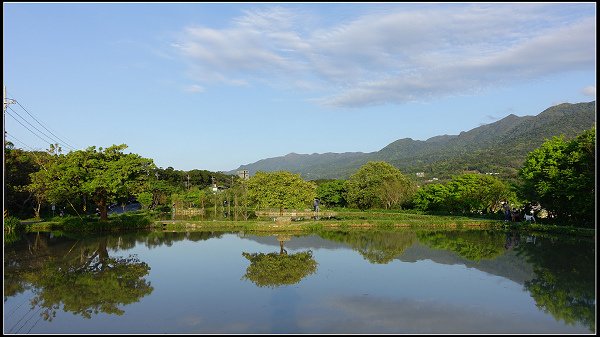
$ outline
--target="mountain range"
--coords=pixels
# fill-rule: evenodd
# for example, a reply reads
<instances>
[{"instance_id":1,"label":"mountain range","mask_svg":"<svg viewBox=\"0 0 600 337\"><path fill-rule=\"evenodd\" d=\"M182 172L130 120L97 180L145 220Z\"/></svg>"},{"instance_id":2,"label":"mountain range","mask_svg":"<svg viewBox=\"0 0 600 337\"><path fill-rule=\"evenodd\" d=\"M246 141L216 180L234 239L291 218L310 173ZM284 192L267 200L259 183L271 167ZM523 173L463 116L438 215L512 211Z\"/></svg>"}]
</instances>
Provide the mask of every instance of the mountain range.
<instances>
[{"instance_id":1,"label":"mountain range","mask_svg":"<svg viewBox=\"0 0 600 337\"><path fill-rule=\"evenodd\" d=\"M526 158L527 154L537 148L545 141L555 136L563 135L569 139L594 126L596 122L596 110L595 101L573 104L565 103L550 107L535 116L525 116L521 117L511 114L500 120L463 132L458 135L442 135L433 137L424 141L407 138L398 139L378 151L369 153L357 152L310 154L290 153L284 156L263 159L251 164L243 165L228 174L234 174L240 170L248 170L250 175L260 171L269 172L283 170L299 174L306 180L329 179L346 179L361 166L369 161L385 161L400 169L404 173L418 176L422 179L447 179L456 174L475 172L494 174L507 178L514 178Z\"/></svg>"}]
</instances>

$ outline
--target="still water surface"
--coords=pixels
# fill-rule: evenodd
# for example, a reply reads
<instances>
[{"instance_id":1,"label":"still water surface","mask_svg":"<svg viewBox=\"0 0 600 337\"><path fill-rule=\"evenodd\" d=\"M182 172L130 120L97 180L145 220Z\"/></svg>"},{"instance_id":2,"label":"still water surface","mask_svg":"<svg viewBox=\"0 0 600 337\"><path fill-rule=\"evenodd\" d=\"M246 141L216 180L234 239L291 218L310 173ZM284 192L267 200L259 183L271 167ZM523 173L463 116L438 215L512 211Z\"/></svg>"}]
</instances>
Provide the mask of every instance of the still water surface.
<instances>
[{"instance_id":1,"label":"still water surface","mask_svg":"<svg viewBox=\"0 0 600 337\"><path fill-rule=\"evenodd\" d=\"M328 232L307 235L212 232L155 232L114 234L94 237L57 233L30 233L18 242L4 246L4 333L93 334L184 333L390 333L398 334L457 333L494 333L589 334L595 332L595 244L593 240L536 237L515 232L504 233L479 231L400 232L368 231Z\"/></svg>"}]
</instances>

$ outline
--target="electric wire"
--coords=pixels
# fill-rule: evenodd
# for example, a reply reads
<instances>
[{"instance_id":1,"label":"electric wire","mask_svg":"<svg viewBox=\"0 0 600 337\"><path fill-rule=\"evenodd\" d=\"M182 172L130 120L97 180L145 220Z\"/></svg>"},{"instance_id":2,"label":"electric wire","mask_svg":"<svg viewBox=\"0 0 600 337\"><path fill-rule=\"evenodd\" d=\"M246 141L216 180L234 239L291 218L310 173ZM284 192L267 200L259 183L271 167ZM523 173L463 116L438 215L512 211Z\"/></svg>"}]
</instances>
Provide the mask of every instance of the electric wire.
<instances>
[{"instance_id":1,"label":"electric wire","mask_svg":"<svg viewBox=\"0 0 600 337\"><path fill-rule=\"evenodd\" d=\"M31 331L37 324L42 318L43 317L41 314L40 316L35 322L31 328L27 331L27 333L28 335Z\"/></svg>"},{"instance_id":2,"label":"electric wire","mask_svg":"<svg viewBox=\"0 0 600 337\"><path fill-rule=\"evenodd\" d=\"M50 139L54 142L57 142L45 133L39 129L37 127L27 120L20 114L12 108L13 107L8 106L8 109L12 111L15 114L22 120L30 126L36 130L41 134L48 139Z\"/></svg>"},{"instance_id":3,"label":"electric wire","mask_svg":"<svg viewBox=\"0 0 600 337\"><path fill-rule=\"evenodd\" d=\"M55 136L56 138L57 139L53 138L38 128L26 119L20 114L9 106L8 108L20 118L33 128L43 135L48 139L51 139L53 143L61 145L65 145L73 150L76 150L73 148L69 145L65 143L59 138ZM39 124L45 129L46 129L43 125ZM48 131L49 132L53 135L54 135L52 132ZM33 116L31 117L35 119Z\"/></svg>"},{"instance_id":4,"label":"electric wire","mask_svg":"<svg viewBox=\"0 0 600 337\"><path fill-rule=\"evenodd\" d=\"M77 149L58 136L47 127L37 118L31 113L30 113L28 109L23 106L18 100L13 98L11 101L16 104L22 109L43 128L57 139L59 140L55 142L63 145L73 150ZM12 96L10 92L7 91L7 94ZM49 137L47 138L53 138L51 137L47 136ZM65 138L67 137L62 137Z\"/></svg>"},{"instance_id":5,"label":"electric wire","mask_svg":"<svg viewBox=\"0 0 600 337\"><path fill-rule=\"evenodd\" d=\"M29 128L15 117L8 111L6 111L8 114L10 116L16 121L33 134L37 137L43 141L49 143L47 144L52 144L53 142L54 141L49 141L46 139L44 139L41 137L36 133ZM14 110L13 109L9 107L10 110L14 112ZM19 117L23 118L20 116L19 116ZM16 115L16 112L15 113Z\"/></svg>"},{"instance_id":6,"label":"electric wire","mask_svg":"<svg viewBox=\"0 0 600 337\"><path fill-rule=\"evenodd\" d=\"M54 136L54 137L62 142L62 144L66 145L68 147L73 150L77 150L75 148L63 140L46 127L36 118L17 100L14 101L31 117L40 125L47 131Z\"/></svg>"}]
</instances>

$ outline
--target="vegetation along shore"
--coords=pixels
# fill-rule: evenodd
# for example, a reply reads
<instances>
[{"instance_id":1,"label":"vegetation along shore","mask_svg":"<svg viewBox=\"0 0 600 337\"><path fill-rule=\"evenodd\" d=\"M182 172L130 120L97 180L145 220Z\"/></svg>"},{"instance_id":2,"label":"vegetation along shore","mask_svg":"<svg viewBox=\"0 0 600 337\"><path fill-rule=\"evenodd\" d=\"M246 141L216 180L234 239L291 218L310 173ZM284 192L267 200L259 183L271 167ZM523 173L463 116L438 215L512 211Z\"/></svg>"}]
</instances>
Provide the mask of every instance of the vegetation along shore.
<instances>
[{"instance_id":1,"label":"vegetation along shore","mask_svg":"<svg viewBox=\"0 0 600 337\"><path fill-rule=\"evenodd\" d=\"M595 149L596 133L594 125L572 136L555 135L529 151L520 161L518 169L498 174L477 168L475 164L445 178L424 179L425 172L407 173L385 160L368 160L345 178L307 180L302 174L284 170L227 173L202 170L179 171L169 167L165 169L157 167L152 160L133 153L125 153L126 144L72 151L65 154L59 146L51 145L47 151L26 151L9 144L5 150L7 176L4 224L5 234L21 230L39 230L98 231L124 229L207 229L221 228L227 230L301 230L368 228L381 229L422 228L468 228L519 229L581 235L595 235Z\"/></svg>"}]
</instances>

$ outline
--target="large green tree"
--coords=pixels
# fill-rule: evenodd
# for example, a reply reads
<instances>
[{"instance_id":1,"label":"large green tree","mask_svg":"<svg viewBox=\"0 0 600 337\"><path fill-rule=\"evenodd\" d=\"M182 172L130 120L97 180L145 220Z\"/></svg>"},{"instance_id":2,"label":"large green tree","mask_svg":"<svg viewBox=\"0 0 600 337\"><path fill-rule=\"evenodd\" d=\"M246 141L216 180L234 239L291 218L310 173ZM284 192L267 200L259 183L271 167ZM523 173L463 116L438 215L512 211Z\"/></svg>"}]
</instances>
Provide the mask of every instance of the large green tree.
<instances>
[{"instance_id":1,"label":"large green tree","mask_svg":"<svg viewBox=\"0 0 600 337\"><path fill-rule=\"evenodd\" d=\"M531 201L539 201L542 206L554 214L562 222L584 226L593 227L595 222L595 151L596 131L594 127L584 132L574 139L568 141L562 136L553 138L547 141L539 148L530 153L519 173L523 181L522 192L525 197Z\"/></svg>"},{"instance_id":2,"label":"large green tree","mask_svg":"<svg viewBox=\"0 0 600 337\"><path fill-rule=\"evenodd\" d=\"M510 202L516 199L515 193L511 189L509 185L500 179L490 175L478 174L469 173L457 176L445 184L430 184L420 188L414 196L413 203L417 209L429 212L440 212L470 214L479 213L493 213L500 209L501 202L505 200Z\"/></svg>"},{"instance_id":3,"label":"large green tree","mask_svg":"<svg viewBox=\"0 0 600 337\"><path fill-rule=\"evenodd\" d=\"M369 162L364 165L347 180L346 185L346 199L348 203L361 209L366 209L374 207L382 207L389 208L400 205L404 202L411 199L415 189L414 184L396 168L390 164L382 161Z\"/></svg>"},{"instance_id":4,"label":"large green tree","mask_svg":"<svg viewBox=\"0 0 600 337\"><path fill-rule=\"evenodd\" d=\"M317 188L316 192L318 197L323 204L332 207L343 207L347 205L344 195L346 192L346 186L344 180L332 180L321 183Z\"/></svg>"},{"instance_id":5,"label":"large green tree","mask_svg":"<svg viewBox=\"0 0 600 337\"><path fill-rule=\"evenodd\" d=\"M22 217L29 217L33 214L35 217L39 217L40 210L43 200L43 195L38 195L29 190L28 186L31 182L30 174L38 171L50 160L50 153L42 151L26 151L21 149L15 148L11 142L7 142L5 149L5 167L6 169L4 191L4 205L9 214Z\"/></svg>"},{"instance_id":6,"label":"large green tree","mask_svg":"<svg viewBox=\"0 0 600 337\"><path fill-rule=\"evenodd\" d=\"M51 203L66 202L73 205L74 200L91 200L97 205L102 220L107 220L107 204L133 196L148 188L147 183L155 167L153 161L142 157L136 154L123 154L128 145L123 144L112 146L105 149L93 147L71 152L65 155L58 155L47 168L32 174L32 181L31 190L36 191L44 190L45 198Z\"/></svg>"},{"instance_id":7,"label":"large green tree","mask_svg":"<svg viewBox=\"0 0 600 337\"><path fill-rule=\"evenodd\" d=\"M303 209L310 206L311 201L316 197L315 187L314 183L303 180L299 174L295 174L285 171L277 171L275 172L258 172L247 181L247 189L249 198L255 202L259 207L276 208L282 213L284 208L291 209Z\"/></svg>"}]
</instances>

